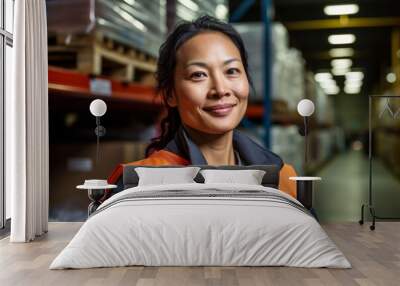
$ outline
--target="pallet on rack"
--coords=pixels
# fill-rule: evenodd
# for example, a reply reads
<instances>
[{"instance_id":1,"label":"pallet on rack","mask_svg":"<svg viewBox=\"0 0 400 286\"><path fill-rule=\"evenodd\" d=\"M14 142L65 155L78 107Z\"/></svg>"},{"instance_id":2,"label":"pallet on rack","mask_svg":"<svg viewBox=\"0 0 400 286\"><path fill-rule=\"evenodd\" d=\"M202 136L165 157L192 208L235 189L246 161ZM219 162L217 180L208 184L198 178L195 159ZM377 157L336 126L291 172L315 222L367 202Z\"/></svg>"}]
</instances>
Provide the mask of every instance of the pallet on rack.
<instances>
[{"instance_id":1,"label":"pallet on rack","mask_svg":"<svg viewBox=\"0 0 400 286\"><path fill-rule=\"evenodd\" d=\"M122 43L117 42L98 31L94 33L81 35L71 35L49 34L49 45L48 49L49 55L49 64L55 66L66 68L73 69L86 74L101 75L109 76L115 79L121 80L129 82L132 81L154 85L154 73L156 69L156 58L144 52Z\"/></svg>"}]
</instances>

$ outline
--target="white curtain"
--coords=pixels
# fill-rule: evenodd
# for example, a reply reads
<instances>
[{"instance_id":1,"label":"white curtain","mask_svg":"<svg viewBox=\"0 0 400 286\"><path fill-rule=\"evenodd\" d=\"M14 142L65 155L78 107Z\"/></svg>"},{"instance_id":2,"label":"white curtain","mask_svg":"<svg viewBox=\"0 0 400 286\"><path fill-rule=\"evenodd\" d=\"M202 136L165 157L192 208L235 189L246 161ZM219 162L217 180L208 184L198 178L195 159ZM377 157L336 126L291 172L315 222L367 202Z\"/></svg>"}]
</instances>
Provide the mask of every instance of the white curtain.
<instances>
[{"instance_id":1,"label":"white curtain","mask_svg":"<svg viewBox=\"0 0 400 286\"><path fill-rule=\"evenodd\" d=\"M10 242L26 242L30 241L46 232L48 228L48 182L49 178L48 157L48 93L47 28L45 0L19 0L15 2L14 33L14 43L13 54L15 63L13 72L12 93L6 99L6 187L11 189L11 233Z\"/></svg>"}]
</instances>

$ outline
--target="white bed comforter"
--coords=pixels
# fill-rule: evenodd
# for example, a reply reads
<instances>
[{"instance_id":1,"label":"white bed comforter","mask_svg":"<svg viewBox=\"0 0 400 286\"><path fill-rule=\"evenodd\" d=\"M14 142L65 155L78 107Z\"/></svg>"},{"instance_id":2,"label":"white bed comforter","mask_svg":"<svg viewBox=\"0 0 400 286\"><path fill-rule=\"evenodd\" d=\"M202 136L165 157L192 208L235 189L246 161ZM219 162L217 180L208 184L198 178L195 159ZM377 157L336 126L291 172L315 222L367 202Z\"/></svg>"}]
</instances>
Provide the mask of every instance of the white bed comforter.
<instances>
[{"instance_id":1,"label":"white bed comforter","mask_svg":"<svg viewBox=\"0 0 400 286\"><path fill-rule=\"evenodd\" d=\"M84 224L72 240L50 265L50 269L103 267L135 265L156 266L189 266L199 265L230 266L281 266L351 268L350 263L327 235L316 220L303 209L300 203L279 190L262 186L230 184L195 184L187 184L137 187L126 190L108 199L99 208Z\"/></svg>"}]
</instances>

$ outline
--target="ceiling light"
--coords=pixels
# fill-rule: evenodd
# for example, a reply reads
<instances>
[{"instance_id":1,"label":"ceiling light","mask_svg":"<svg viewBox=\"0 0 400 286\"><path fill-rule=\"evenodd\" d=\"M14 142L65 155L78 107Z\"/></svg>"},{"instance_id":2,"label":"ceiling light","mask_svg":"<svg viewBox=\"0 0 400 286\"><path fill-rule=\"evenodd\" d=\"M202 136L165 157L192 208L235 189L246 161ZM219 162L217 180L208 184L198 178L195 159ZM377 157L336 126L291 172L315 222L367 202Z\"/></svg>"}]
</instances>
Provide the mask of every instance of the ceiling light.
<instances>
[{"instance_id":1,"label":"ceiling light","mask_svg":"<svg viewBox=\"0 0 400 286\"><path fill-rule=\"evenodd\" d=\"M329 55L334 58L345 57L352 57L354 54L354 50L351 48L334 48L329 51Z\"/></svg>"},{"instance_id":2,"label":"ceiling light","mask_svg":"<svg viewBox=\"0 0 400 286\"><path fill-rule=\"evenodd\" d=\"M353 87L345 86L344 88L344 92L348 94L356 94L360 93L361 87Z\"/></svg>"},{"instance_id":3,"label":"ceiling light","mask_svg":"<svg viewBox=\"0 0 400 286\"><path fill-rule=\"evenodd\" d=\"M340 91L339 87L335 86L335 87L324 89L324 92L329 95L338 94Z\"/></svg>"},{"instance_id":4,"label":"ceiling light","mask_svg":"<svg viewBox=\"0 0 400 286\"><path fill-rule=\"evenodd\" d=\"M319 81L320 86L321 85L326 85L324 86L329 85L336 85L336 81L332 79L325 79L327 80Z\"/></svg>"},{"instance_id":5,"label":"ceiling light","mask_svg":"<svg viewBox=\"0 0 400 286\"><path fill-rule=\"evenodd\" d=\"M349 72L349 68L333 68L332 70L332 74L336 76L343 76L347 73Z\"/></svg>"},{"instance_id":6,"label":"ceiling light","mask_svg":"<svg viewBox=\"0 0 400 286\"><path fill-rule=\"evenodd\" d=\"M351 44L355 42L356 38L354 34L334 34L336 35L331 35L328 37L328 41L329 43L334 45L345 44Z\"/></svg>"},{"instance_id":7,"label":"ceiling light","mask_svg":"<svg viewBox=\"0 0 400 286\"><path fill-rule=\"evenodd\" d=\"M362 80L364 77L364 76L363 72L359 71L354 71L346 73L346 80L354 80L354 81L358 80Z\"/></svg>"},{"instance_id":8,"label":"ceiling light","mask_svg":"<svg viewBox=\"0 0 400 286\"><path fill-rule=\"evenodd\" d=\"M346 5L333 5L325 6L324 11L325 14L328 15L347 15L354 14L358 13L359 9L359 6L355 4L350 4Z\"/></svg>"},{"instance_id":9,"label":"ceiling light","mask_svg":"<svg viewBox=\"0 0 400 286\"><path fill-rule=\"evenodd\" d=\"M345 84L345 86L351 88L357 88L355 87L360 88L362 86L363 82L361 81L347 81L346 79Z\"/></svg>"},{"instance_id":10,"label":"ceiling light","mask_svg":"<svg viewBox=\"0 0 400 286\"><path fill-rule=\"evenodd\" d=\"M350 59L335 59L331 61L331 64L333 68L338 68L336 69L345 68L350 68L352 65L352 60Z\"/></svg>"},{"instance_id":11,"label":"ceiling light","mask_svg":"<svg viewBox=\"0 0 400 286\"><path fill-rule=\"evenodd\" d=\"M320 87L324 89L329 89L337 87L337 85L335 81L331 82L325 82L319 83Z\"/></svg>"},{"instance_id":12,"label":"ceiling light","mask_svg":"<svg viewBox=\"0 0 400 286\"><path fill-rule=\"evenodd\" d=\"M330 78L327 78L325 79L317 82L322 86L329 86L336 85L336 81L334 79Z\"/></svg>"},{"instance_id":13,"label":"ceiling light","mask_svg":"<svg viewBox=\"0 0 400 286\"><path fill-rule=\"evenodd\" d=\"M316 73L314 77L317 82L320 82L328 79L332 79L332 74L328 72L322 72L320 73Z\"/></svg>"},{"instance_id":14,"label":"ceiling light","mask_svg":"<svg viewBox=\"0 0 400 286\"><path fill-rule=\"evenodd\" d=\"M361 79L351 78L347 78L346 76L345 84L352 84L361 83L362 85L362 81Z\"/></svg>"},{"instance_id":15,"label":"ceiling light","mask_svg":"<svg viewBox=\"0 0 400 286\"><path fill-rule=\"evenodd\" d=\"M386 78L387 82L392 83L394 83L395 82L397 78L396 79L396 74L392 72L390 74L389 72L386 76Z\"/></svg>"}]
</instances>

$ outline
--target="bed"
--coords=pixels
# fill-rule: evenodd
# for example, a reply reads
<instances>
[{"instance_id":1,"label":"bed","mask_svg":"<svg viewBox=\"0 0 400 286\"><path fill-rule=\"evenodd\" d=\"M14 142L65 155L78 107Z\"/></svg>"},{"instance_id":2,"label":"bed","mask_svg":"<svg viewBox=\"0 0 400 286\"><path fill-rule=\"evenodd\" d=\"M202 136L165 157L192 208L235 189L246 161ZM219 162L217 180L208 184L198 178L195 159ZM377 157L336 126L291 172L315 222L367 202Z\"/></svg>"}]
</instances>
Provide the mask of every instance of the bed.
<instances>
[{"instance_id":1,"label":"bed","mask_svg":"<svg viewBox=\"0 0 400 286\"><path fill-rule=\"evenodd\" d=\"M316 220L302 204L290 196L278 190L279 172L275 166L218 166L198 166L202 171L211 169L242 170L258 169L264 171L259 185L233 182L224 183L205 181L199 171L193 182L144 185L138 184L138 166L126 166L124 170L124 190L107 199L87 220L72 240L50 265L50 269L110 267L137 265L152 266L277 266L351 268L350 264L343 254L330 239Z\"/></svg>"}]
</instances>

